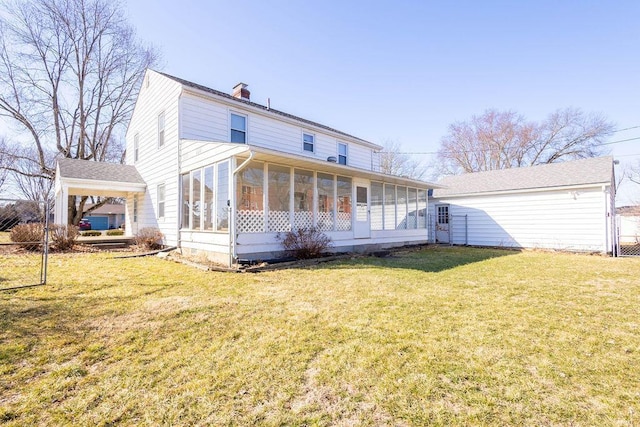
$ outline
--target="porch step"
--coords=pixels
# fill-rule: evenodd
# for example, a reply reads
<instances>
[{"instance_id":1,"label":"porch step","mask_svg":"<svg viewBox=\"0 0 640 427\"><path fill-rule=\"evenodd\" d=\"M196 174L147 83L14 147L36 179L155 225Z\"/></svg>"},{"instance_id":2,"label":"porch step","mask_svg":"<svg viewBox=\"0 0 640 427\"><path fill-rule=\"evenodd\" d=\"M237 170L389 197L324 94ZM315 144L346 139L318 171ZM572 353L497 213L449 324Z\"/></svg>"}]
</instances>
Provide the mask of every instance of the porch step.
<instances>
[{"instance_id":1,"label":"porch step","mask_svg":"<svg viewBox=\"0 0 640 427\"><path fill-rule=\"evenodd\" d=\"M132 244L133 239L129 237L115 236L91 237L84 237L78 238L78 243L91 246L100 249L104 250L119 249L125 248Z\"/></svg>"}]
</instances>

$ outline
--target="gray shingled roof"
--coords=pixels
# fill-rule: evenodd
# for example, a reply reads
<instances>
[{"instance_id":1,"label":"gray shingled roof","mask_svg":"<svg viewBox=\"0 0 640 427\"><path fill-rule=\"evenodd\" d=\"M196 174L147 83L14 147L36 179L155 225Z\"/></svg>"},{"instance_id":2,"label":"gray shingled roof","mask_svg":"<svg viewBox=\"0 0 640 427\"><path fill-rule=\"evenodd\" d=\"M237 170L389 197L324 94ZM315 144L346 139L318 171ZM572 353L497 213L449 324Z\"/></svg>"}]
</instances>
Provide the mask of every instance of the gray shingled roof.
<instances>
[{"instance_id":1,"label":"gray shingled roof","mask_svg":"<svg viewBox=\"0 0 640 427\"><path fill-rule=\"evenodd\" d=\"M266 106L242 99L236 98L227 93L220 91L180 78L161 72L156 71L156 72L181 84L190 87L228 99L240 103L279 115L291 119L295 120L308 125L324 129L368 144L378 145L362 139L338 130L325 125L295 116Z\"/></svg>"},{"instance_id":2,"label":"gray shingled roof","mask_svg":"<svg viewBox=\"0 0 640 427\"><path fill-rule=\"evenodd\" d=\"M447 187L434 190L433 196L438 197L522 190L594 184L612 184L613 164L613 157L604 157L584 159L559 163L464 174L455 176L447 176L437 183Z\"/></svg>"},{"instance_id":3,"label":"gray shingled roof","mask_svg":"<svg viewBox=\"0 0 640 427\"><path fill-rule=\"evenodd\" d=\"M91 180L146 184L135 167L136 166L101 162L65 158L58 161L61 178L70 178Z\"/></svg>"}]
</instances>

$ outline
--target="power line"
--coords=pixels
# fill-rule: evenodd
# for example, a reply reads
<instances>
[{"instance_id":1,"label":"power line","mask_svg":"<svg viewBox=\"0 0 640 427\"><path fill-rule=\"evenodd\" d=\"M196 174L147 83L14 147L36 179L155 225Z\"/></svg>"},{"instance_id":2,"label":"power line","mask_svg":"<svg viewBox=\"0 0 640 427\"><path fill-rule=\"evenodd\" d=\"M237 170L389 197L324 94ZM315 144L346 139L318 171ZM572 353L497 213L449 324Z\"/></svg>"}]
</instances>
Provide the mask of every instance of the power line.
<instances>
[{"instance_id":1,"label":"power line","mask_svg":"<svg viewBox=\"0 0 640 427\"><path fill-rule=\"evenodd\" d=\"M437 151L433 152L390 152L380 151L379 154L397 154L420 155L434 155L439 153ZM640 137L636 137L632 138L609 142L598 144L598 146L612 145L615 144L632 141L636 140L640 140ZM640 128L640 125L632 128L622 129L620 131L629 129ZM473 152L477 150L464 150L468 152Z\"/></svg>"},{"instance_id":2,"label":"power line","mask_svg":"<svg viewBox=\"0 0 640 427\"><path fill-rule=\"evenodd\" d=\"M633 138L622 140L610 142L599 144L600 145L610 145L618 143L626 142L635 140L639 140L640 138L640 137L635 137Z\"/></svg>"},{"instance_id":3,"label":"power line","mask_svg":"<svg viewBox=\"0 0 640 427\"><path fill-rule=\"evenodd\" d=\"M613 130L612 133L615 133L623 131L635 129L640 128L640 125L630 127L621 129Z\"/></svg>"}]
</instances>

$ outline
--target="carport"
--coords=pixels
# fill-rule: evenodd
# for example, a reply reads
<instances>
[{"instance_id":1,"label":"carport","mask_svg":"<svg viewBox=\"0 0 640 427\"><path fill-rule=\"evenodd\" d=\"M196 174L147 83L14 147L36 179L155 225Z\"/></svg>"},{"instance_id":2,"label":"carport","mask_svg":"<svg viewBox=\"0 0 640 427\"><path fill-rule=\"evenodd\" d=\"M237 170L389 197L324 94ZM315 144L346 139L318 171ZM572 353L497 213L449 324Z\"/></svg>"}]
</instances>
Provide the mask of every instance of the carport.
<instances>
[{"instance_id":1,"label":"carport","mask_svg":"<svg viewBox=\"0 0 640 427\"><path fill-rule=\"evenodd\" d=\"M96 196L129 198L134 194L144 193L146 189L146 184L134 166L128 165L73 159L61 159L57 161L55 181L55 199L54 222L63 225L68 223L69 196Z\"/></svg>"}]
</instances>

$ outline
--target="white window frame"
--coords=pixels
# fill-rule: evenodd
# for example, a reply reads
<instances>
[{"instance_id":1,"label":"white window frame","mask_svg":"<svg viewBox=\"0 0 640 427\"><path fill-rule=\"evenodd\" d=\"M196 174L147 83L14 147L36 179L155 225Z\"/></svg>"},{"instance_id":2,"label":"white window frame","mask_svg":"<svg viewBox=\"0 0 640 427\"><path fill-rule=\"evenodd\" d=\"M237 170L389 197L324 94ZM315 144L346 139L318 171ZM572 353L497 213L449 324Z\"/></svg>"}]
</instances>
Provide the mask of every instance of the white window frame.
<instances>
[{"instance_id":1,"label":"white window frame","mask_svg":"<svg viewBox=\"0 0 640 427\"><path fill-rule=\"evenodd\" d=\"M166 187L165 182L157 185L157 211L158 219L164 219L166 214L165 210L166 208Z\"/></svg>"},{"instance_id":2,"label":"white window frame","mask_svg":"<svg viewBox=\"0 0 640 427\"><path fill-rule=\"evenodd\" d=\"M139 157L139 134L137 131L134 136L134 142L133 159L134 163L138 161Z\"/></svg>"},{"instance_id":3,"label":"white window frame","mask_svg":"<svg viewBox=\"0 0 640 427\"><path fill-rule=\"evenodd\" d=\"M235 143L239 143L248 144L248 115L240 113L234 111L230 111L229 116L229 141ZM245 130L235 129L232 126L232 116L236 116L244 118ZM232 141L232 134L234 130L240 132L244 132L244 142L236 142Z\"/></svg>"},{"instance_id":4,"label":"white window frame","mask_svg":"<svg viewBox=\"0 0 640 427\"><path fill-rule=\"evenodd\" d=\"M348 165L348 143L338 142L337 145L337 163L339 164ZM343 156L340 152L341 147L344 147L345 154ZM341 162L339 158L344 157L344 163Z\"/></svg>"},{"instance_id":5,"label":"white window frame","mask_svg":"<svg viewBox=\"0 0 640 427\"><path fill-rule=\"evenodd\" d=\"M165 142L165 112L163 111L158 114L158 148L162 148L164 146Z\"/></svg>"},{"instance_id":6,"label":"white window frame","mask_svg":"<svg viewBox=\"0 0 640 427\"><path fill-rule=\"evenodd\" d=\"M307 132L303 132L302 137L302 144L303 152L309 152L314 153L315 151L315 134ZM311 142L307 142L305 139L307 136L311 138ZM311 150L308 150L306 147L307 143L311 145Z\"/></svg>"}]
</instances>

